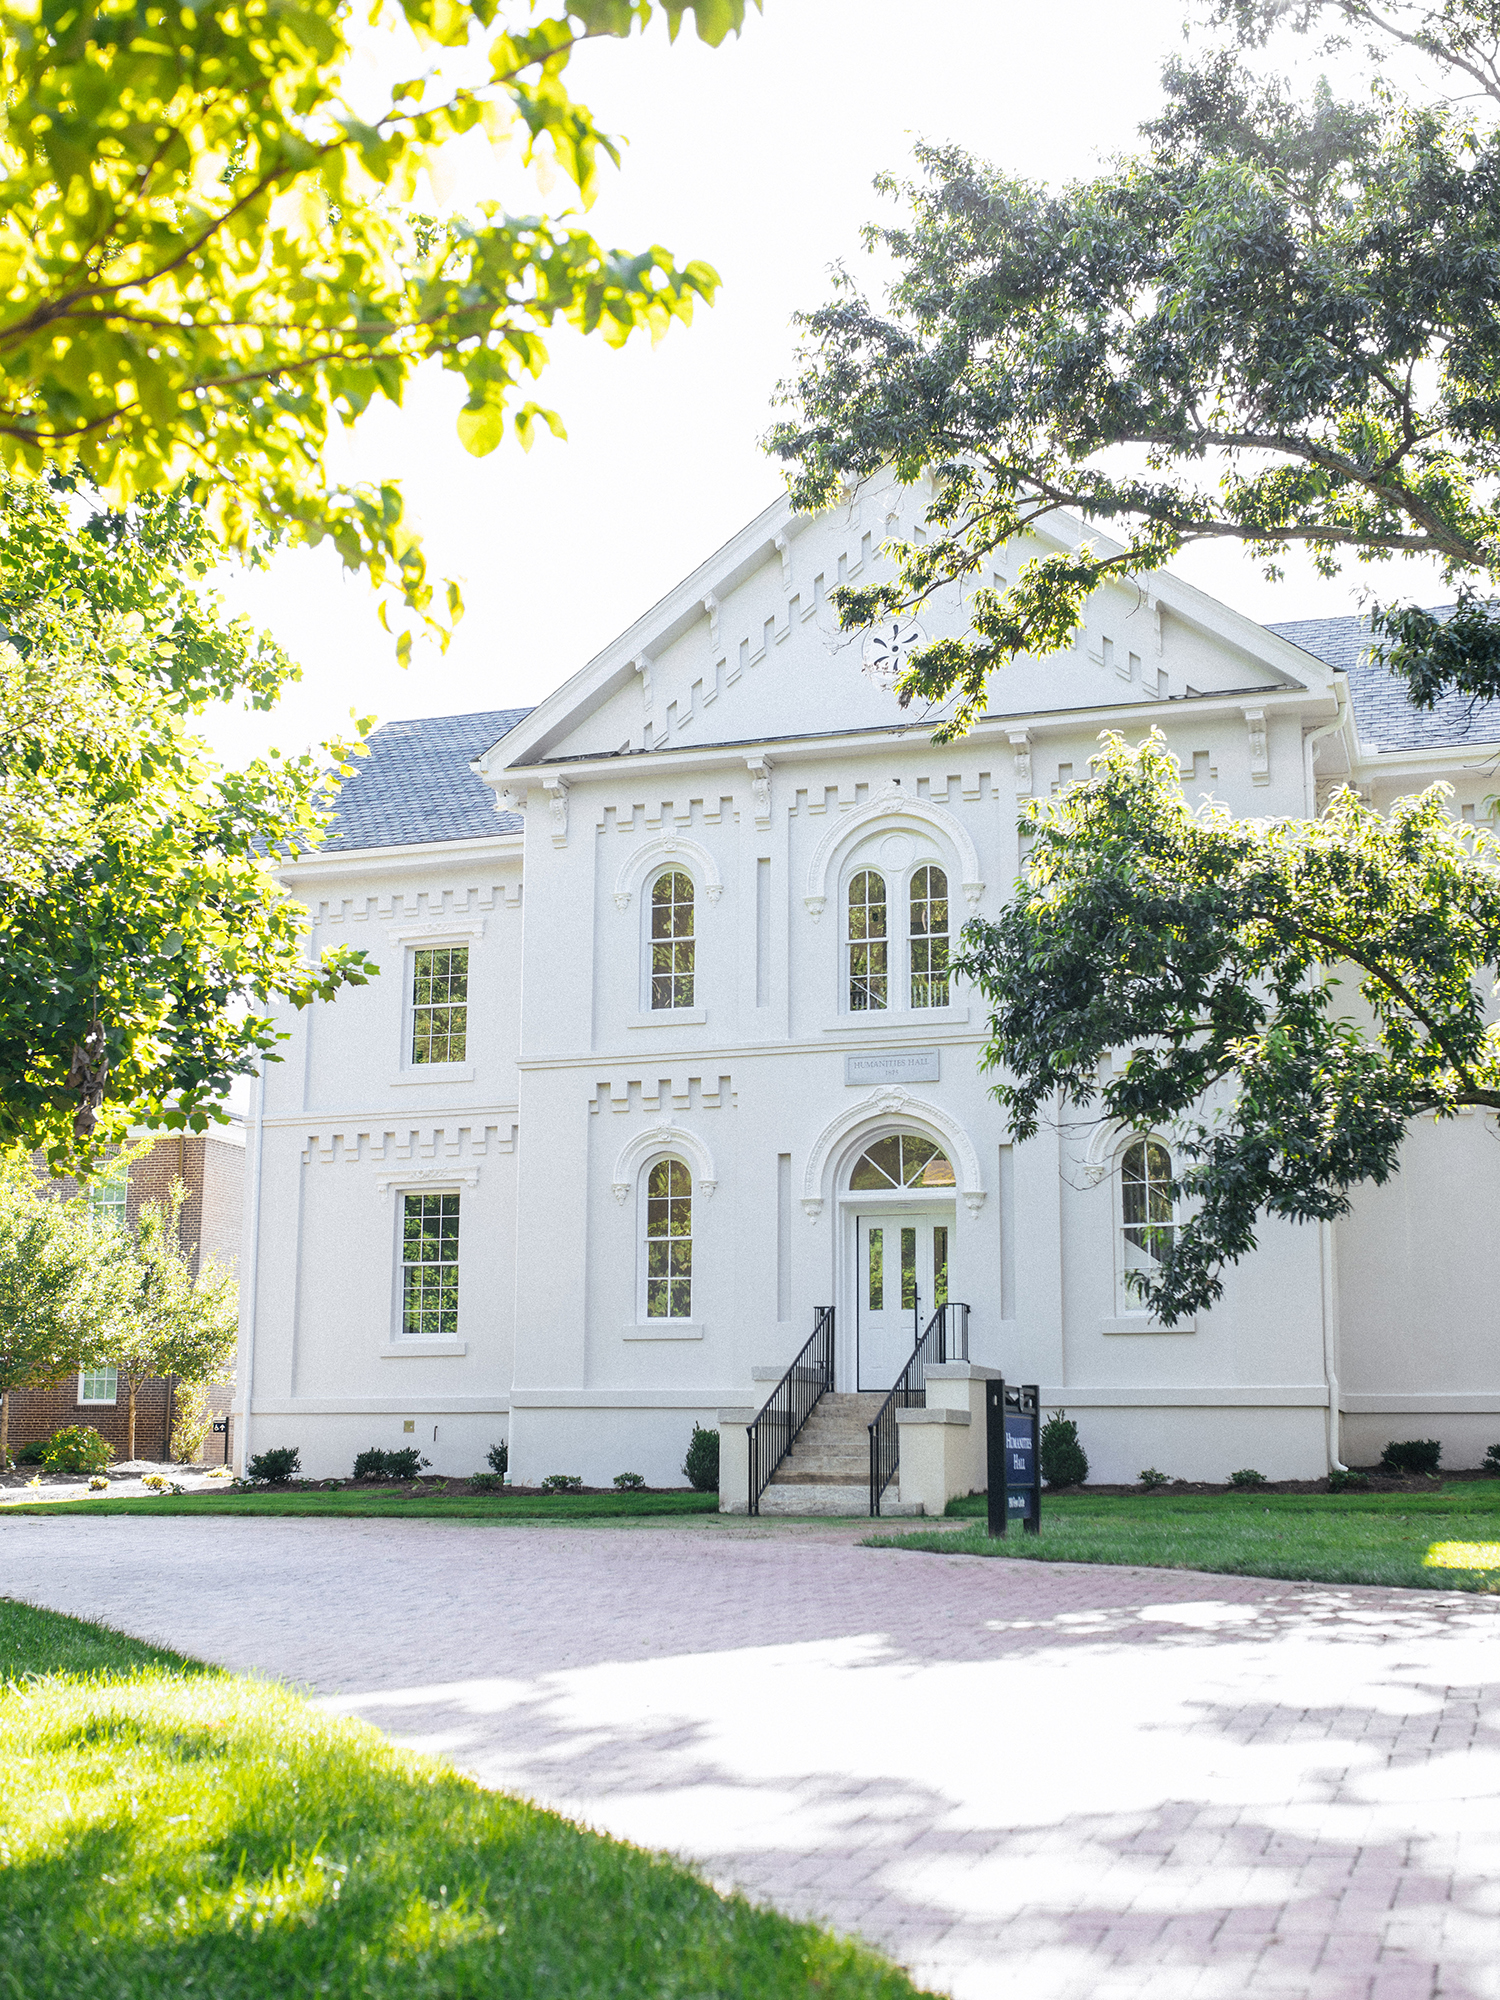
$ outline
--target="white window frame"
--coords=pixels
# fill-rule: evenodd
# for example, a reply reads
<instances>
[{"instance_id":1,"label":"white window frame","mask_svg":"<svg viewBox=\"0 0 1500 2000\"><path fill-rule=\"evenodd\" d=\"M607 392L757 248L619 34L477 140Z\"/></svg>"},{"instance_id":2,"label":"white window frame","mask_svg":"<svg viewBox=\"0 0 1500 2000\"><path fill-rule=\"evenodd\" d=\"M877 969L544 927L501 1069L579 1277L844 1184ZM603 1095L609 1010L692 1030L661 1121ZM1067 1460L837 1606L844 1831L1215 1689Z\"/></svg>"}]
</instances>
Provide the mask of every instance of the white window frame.
<instances>
[{"instance_id":1,"label":"white window frame","mask_svg":"<svg viewBox=\"0 0 1500 2000\"><path fill-rule=\"evenodd\" d=\"M684 859L669 857L657 861L648 871L641 888L640 1007L643 1025L698 1024L706 1020L705 1011L701 1005L702 973L697 947L702 940L701 923L704 895L697 871ZM679 873L689 881L692 890L693 1004L686 1007L659 1008L653 1007L653 954L652 917L654 890L661 878Z\"/></svg>"},{"instance_id":2,"label":"white window frame","mask_svg":"<svg viewBox=\"0 0 1500 2000\"><path fill-rule=\"evenodd\" d=\"M626 1340L692 1340L704 1338L705 1325L697 1309L701 1298L700 1227L705 1200L699 1178L684 1151L664 1146L648 1156L637 1174L634 1222L636 1282L635 1287L635 1320L623 1330ZM688 1319L650 1318L647 1311L649 1188L652 1171L667 1160L682 1166L688 1175L691 1210L690 1244L694 1245L690 1277L693 1314Z\"/></svg>"},{"instance_id":3,"label":"white window frame","mask_svg":"<svg viewBox=\"0 0 1500 2000\"><path fill-rule=\"evenodd\" d=\"M914 878L921 869L935 866L943 871L948 887L950 961L955 942L953 885L958 878L953 859L931 842L936 851L923 851L922 844L902 868L894 868L881 858L878 841L866 841L854 850L841 867L838 878L838 931L839 1027L845 1030L852 1024L896 1023L908 1029L927 1023L945 1025L966 1023L969 1010L956 1002L956 977L949 966L947 1002L938 1006L912 1007L911 891ZM856 1010L852 1005L851 946L849 935L849 894L855 878L868 871L880 875L886 886L887 936L887 1007ZM880 839L889 838L888 830L883 830Z\"/></svg>"},{"instance_id":4,"label":"white window frame","mask_svg":"<svg viewBox=\"0 0 1500 2000\"><path fill-rule=\"evenodd\" d=\"M130 1164L128 1159L109 1162L104 1170L84 1187L83 1195L90 1226L123 1227L127 1225ZM118 1222L105 1218L94 1198L108 1190L112 1192L118 1189L124 1198L118 1205L120 1209Z\"/></svg>"},{"instance_id":5,"label":"white window frame","mask_svg":"<svg viewBox=\"0 0 1500 2000\"><path fill-rule=\"evenodd\" d=\"M393 944L402 950L402 981L400 1015L400 1045L394 1083L405 1086L471 1081L474 1076L476 966L480 960L475 948L485 932L483 918L476 921L417 926L388 933ZM417 951L468 947L469 957L466 1038L466 1056L462 1062L419 1064L412 1060L415 1028L415 960Z\"/></svg>"},{"instance_id":6,"label":"white window frame","mask_svg":"<svg viewBox=\"0 0 1500 2000\"><path fill-rule=\"evenodd\" d=\"M379 1184L381 1192L393 1196L391 1307L387 1342L381 1358L450 1358L466 1356L469 1347L462 1335L464 1324L464 1229L467 1218L472 1228L472 1206L462 1199L477 1183L477 1171L427 1178L415 1176L385 1178ZM406 1198L433 1195L453 1195L459 1199L459 1336L433 1338L406 1334L404 1322L404 1227Z\"/></svg>"},{"instance_id":7,"label":"white window frame","mask_svg":"<svg viewBox=\"0 0 1500 2000\"><path fill-rule=\"evenodd\" d=\"M118 1404L118 1370L113 1364L107 1364L101 1367L80 1369L76 1400L80 1406L113 1407ZM114 1378L112 1392L107 1396L85 1394L85 1386L90 1376L106 1375Z\"/></svg>"},{"instance_id":8,"label":"white window frame","mask_svg":"<svg viewBox=\"0 0 1500 2000\"><path fill-rule=\"evenodd\" d=\"M1137 1144L1160 1145L1167 1154L1169 1173L1175 1174L1175 1161L1172 1144L1162 1133L1154 1132L1131 1132L1123 1136L1115 1150L1110 1177L1111 1226L1114 1312L1101 1322L1101 1331L1107 1334L1189 1334L1197 1332L1196 1317L1188 1316L1170 1327L1163 1325L1126 1284L1125 1228L1138 1225L1127 1224L1124 1212L1124 1185L1123 1170L1126 1156ZM1180 1205L1173 1201L1170 1225L1174 1232L1182 1226Z\"/></svg>"}]
</instances>

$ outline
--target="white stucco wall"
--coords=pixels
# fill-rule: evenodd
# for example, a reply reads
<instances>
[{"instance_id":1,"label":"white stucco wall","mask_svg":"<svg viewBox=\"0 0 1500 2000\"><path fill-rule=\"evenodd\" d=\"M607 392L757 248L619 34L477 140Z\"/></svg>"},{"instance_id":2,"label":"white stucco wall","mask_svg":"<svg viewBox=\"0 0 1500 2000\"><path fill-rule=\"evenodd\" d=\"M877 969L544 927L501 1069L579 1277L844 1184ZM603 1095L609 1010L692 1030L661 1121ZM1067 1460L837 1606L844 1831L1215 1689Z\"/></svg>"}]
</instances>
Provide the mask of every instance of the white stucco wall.
<instances>
[{"instance_id":1,"label":"white stucco wall","mask_svg":"<svg viewBox=\"0 0 1500 2000\"><path fill-rule=\"evenodd\" d=\"M518 1481L566 1471L603 1484L622 1469L676 1484L692 1426L762 1399L754 1370L790 1362L824 1304L838 1307L840 1386L854 1379L850 1163L875 1136L910 1129L938 1139L954 1163L950 1294L971 1305L971 1354L1076 1415L1098 1479L1130 1479L1149 1463L1176 1477L1220 1479L1243 1464L1275 1477L1319 1475L1329 1463L1331 1375L1345 1391L1347 1456L1372 1455L1365 1437L1436 1433L1421 1397L1447 1396L1443 1421L1491 1423L1489 1216L1497 1158L1491 1120L1415 1137L1401 1182L1366 1197L1336 1235L1271 1224L1214 1309L1180 1332L1128 1330L1116 1283L1119 1217L1112 1145L1072 1125L1012 1146L977 1065L984 1010L958 985L947 1010L850 1015L841 947L843 896L856 867L945 869L954 925L1007 899L1018 868L1017 810L1084 775L1103 727L1163 728L1191 793L1211 791L1242 813L1297 813L1309 799L1305 737L1342 713L1330 673L1185 586L1101 593L1072 652L998 677L992 719L947 748L860 672L858 647L834 632L825 594L841 574L873 573L893 515L878 493L810 524L765 516L480 762L524 821L523 835L325 858L291 871L318 920L314 944L363 943L383 969L372 985L287 1021L286 1061L268 1071L250 1151L241 1379L251 1395L250 1449L296 1442L309 1473L341 1473L364 1445L415 1442L443 1473L471 1473L504 1435ZM460 1353L416 1352L397 1337L399 1202L408 1185L460 1192ZM640 1323L645 1173L668 1152L694 1175L694 1316L685 1328ZM469 1053L450 1074L409 1066L410 953L424 942L470 944ZM647 1005L647 916L651 879L670 866L695 882L696 986L693 1008L663 1023ZM916 1052L936 1060L936 1079L848 1082L845 1059ZM964 611L952 592L923 621L957 629Z\"/></svg>"}]
</instances>

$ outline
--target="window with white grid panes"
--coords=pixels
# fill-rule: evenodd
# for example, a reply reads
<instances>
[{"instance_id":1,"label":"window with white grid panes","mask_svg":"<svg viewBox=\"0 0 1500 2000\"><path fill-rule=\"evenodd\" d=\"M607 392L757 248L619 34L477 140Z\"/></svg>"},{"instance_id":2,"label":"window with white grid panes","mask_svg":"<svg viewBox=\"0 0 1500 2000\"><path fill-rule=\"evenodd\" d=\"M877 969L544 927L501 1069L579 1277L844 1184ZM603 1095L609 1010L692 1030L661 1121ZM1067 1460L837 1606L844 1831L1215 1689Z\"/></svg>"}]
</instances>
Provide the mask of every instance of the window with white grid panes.
<instances>
[{"instance_id":1,"label":"window with white grid panes","mask_svg":"<svg viewBox=\"0 0 1500 2000\"><path fill-rule=\"evenodd\" d=\"M885 878L876 870L868 869L859 871L850 881L847 900L847 956L848 1002L851 1011L881 1011L888 1006L888 917Z\"/></svg>"},{"instance_id":2,"label":"window with white grid panes","mask_svg":"<svg viewBox=\"0 0 1500 2000\"><path fill-rule=\"evenodd\" d=\"M910 920L909 943L910 1007L915 1008L947 1007L949 1003L949 931L948 886L945 870L934 865L924 865L916 870L910 882L909 907Z\"/></svg>"},{"instance_id":3,"label":"window with white grid panes","mask_svg":"<svg viewBox=\"0 0 1500 2000\"><path fill-rule=\"evenodd\" d=\"M693 1008L695 984L694 883L685 871L675 870L658 875L652 887L650 905L650 1004L653 1011Z\"/></svg>"},{"instance_id":4,"label":"window with white grid panes","mask_svg":"<svg viewBox=\"0 0 1500 2000\"><path fill-rule=\"evenodd\" d=\"M677 1159L662 1159L650 1169L647 1182L645 1314L648 1320L690 1320L692 1316L692 1186L689 1168Z\"/></svg>"},{"instance_id":5,"label":"window with white grid panes","mask_svg":"<svg viewBox=\"0 0 1500 2000\"><path fill-rule=\"evenodd\" d=\"M1161 1264L1175 1241L1175 1216L1172 1195L1172 1163L1169 1151L1159 1140L1143 1139L1129 1144L1121 1158L1121 1309L1129 1313L1146 1310L1141 1286L1159 1276Z\"/></svg>"},{"instance_id":6,"label":"window with white grid panes","mask_svg":"<svg viewBox=\"0 0 1500 2000\"><path fill-rule=\"evenodd\" d=\"M418 1065L466 1061L468 946L455 945L418 950L414 953L412 1063Z\"/></svg>"},{"instance_id":7,"label":"window with white grid panes","mask_svg":"<svg viewBox=\"0 0 1500 2000\"><path fill-rule=\"evenodd\" d=\"M404 1195L402 1246L402 1333L407 1338L454 1339L458 1332L458 1302L460 1197L457 1192L411 1193Z\"/></svg>"},{"instance_id":8,"label":"window with white grid panes","mask_svg":"<svg viewBox=\"0 0 1500 2000\"><path fill-rule=\"evenodd\" d=\"M127 1220L128 1180L128 1164L122 1164L104 1170L99 1177L88 1184L85 1195L86 1211L90 1224L95 1227L125 1228Z\"/></svg>"},{"instance_id":9,"label":"window with white grid panes","mask_svg":"<svg viewBox=\"0 0 1500 2000\"><path fill-rule=\"evenodd\" d=\"M80 1372L78 1398L79 1403L104 1404L113 1404L117 1401L118 1387L118 1375L116 1367L112 1365L85 1369Z\"/></svg>"}]
</instances>

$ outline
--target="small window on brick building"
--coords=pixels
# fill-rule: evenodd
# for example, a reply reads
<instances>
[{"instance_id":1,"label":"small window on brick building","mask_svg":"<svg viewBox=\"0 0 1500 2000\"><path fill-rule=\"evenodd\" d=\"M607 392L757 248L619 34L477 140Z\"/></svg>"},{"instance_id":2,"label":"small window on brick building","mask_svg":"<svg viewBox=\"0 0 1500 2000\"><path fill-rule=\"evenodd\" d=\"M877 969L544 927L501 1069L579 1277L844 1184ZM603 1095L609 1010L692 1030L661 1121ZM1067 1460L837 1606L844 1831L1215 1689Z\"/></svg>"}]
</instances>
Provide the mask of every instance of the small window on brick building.
<instances>
[{"instance_id":1,"label":"small window on brick building","mask_svg":"<svg viewBox=\"0 0 1500 2000\"><path fill-rule=\"evenodd\" d=\"M128 1162L104 1169L87 1187L85 1198L89 1222L95 1227L124 1228L127 1220ZM114 1400L112 1391L108 1400Z\"/></svg>"},{"instance_id":2,"label":"small window on brick building","mask_svg":"<svg viewBox=\"0 0 1500 2000\"><path fill-rule=\"evenodd\" d=\"M117 1368L112 1365L82 1370L79 1379L78 1401L82 1403L103 1404L114 1404L117 1400L118 1385Z\"/></svg>"}]
</instances>

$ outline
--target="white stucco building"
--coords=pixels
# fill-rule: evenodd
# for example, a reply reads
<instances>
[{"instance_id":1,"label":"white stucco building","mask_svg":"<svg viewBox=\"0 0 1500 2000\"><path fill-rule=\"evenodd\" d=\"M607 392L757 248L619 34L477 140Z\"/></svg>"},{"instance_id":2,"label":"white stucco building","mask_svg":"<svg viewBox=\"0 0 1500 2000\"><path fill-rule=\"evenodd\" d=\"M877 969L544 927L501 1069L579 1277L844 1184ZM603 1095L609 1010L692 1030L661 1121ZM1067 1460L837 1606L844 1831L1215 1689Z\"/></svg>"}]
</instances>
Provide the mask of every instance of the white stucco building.
<instances>
[{"instance_id":1,"label":"white stucco building","mask_svg":"<svg viewBox=\"0 0 1500 2000\"><path fill-rule=\"evenodd\" d=\"M976 997L946 974L945 944L972 911L995 912L1018 875L1017 806L1084 775L1101 730L1163 728L1191 794L1211 790L1242 814L1300 814L1349 777L1380 802L1443 777L1467 814L1493 789L1500 715L1459 702L1419 717L1387 674L1364 667L1354 619L1265 629L1172 577L1098 593L1072 651L998 676L984 723L951 748L894 701L881 643L838 633L826 593L880 563L879 544L920 517L922 492L877 484L819 518L774 505L537 708L386 724L346 792L326 851L287 872L315 918L313 946L364 945L381 977L288 1023L287 1060L265 1071L250 1138L239 1439L249 1451L295 1442L309 1474L345 1473L361 1447L416 1442L438 1470L467 1474L505 1437L517 1481L565 1471L602 1484L623 1469L675 1483L692 1426L755 1403L833 1305L838 1389L890 1387L929 1308L945 1296L970 1304L971 1355L1076 1416L1099 1479L1133 1478L1143 1464L1197 1479L1253 1464L1271 1477L1319 1476L1335 1457L1369 1463L1388 1437L1441 1436L1450 1463L1474 1463L1500 1434L1500 1375L1492 1356L1500 1154L1492 1119L1471 1115L1414 1136L1402 1175L1335 1228L1268 1225L1213 1311L1167 1332L1140 1314L1123 1284L1163 1162L1127 1136L1084 1125L1011 1145L976 1064L985 1022ZM928 634L962 627L963 604L948 592L921 619Z\"/></svg>"}]
</instances>

